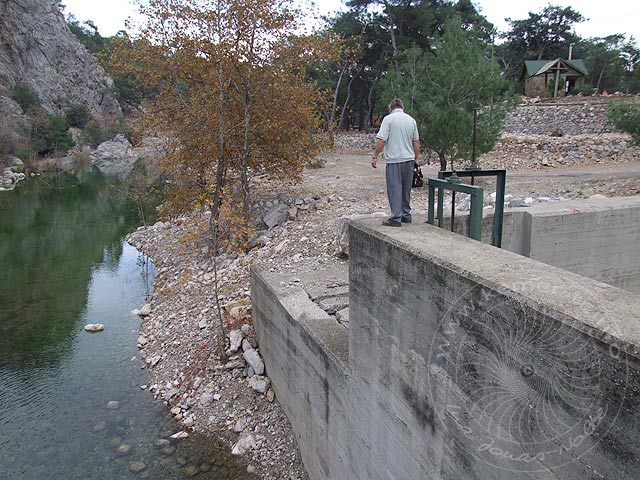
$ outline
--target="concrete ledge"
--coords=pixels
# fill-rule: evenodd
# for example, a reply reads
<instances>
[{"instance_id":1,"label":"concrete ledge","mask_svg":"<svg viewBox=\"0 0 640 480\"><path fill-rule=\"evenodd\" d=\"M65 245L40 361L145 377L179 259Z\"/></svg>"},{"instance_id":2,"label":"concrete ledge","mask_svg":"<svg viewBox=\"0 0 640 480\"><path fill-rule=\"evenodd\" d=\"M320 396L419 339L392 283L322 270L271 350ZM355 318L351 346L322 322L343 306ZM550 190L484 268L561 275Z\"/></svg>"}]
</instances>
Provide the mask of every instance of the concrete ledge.
<instances>
[{"instance_id":1,"label":"concrete ledge","mask_svg":"<svg viewBox=\"0 0 640 480\"><path fill-rule=\"evenodd\" d=\"M531 207L506 210L504 216L502 245L505 249L542 262L640 294L640 203L640 196L628 197L603 198L572 200L539 204ZM453 231L466 236L468 228L468 215L457 213ZM483 221L482 242L490 244L493 216L489 215ZM448 228L450 218L445 218L443 224Z\"/></svg>"},{"instance_id":2,"label":"concrete ledge","mask_svg":"<svg viewBox=\"0 0 640 480\"><path fill-rule=\"evenodd\" d=\"M343 403L347 398L348 332L314 303L300 285L289 283L290 279L284 276L271 275L259 268L253 268L251 278L253 321L266 366L278 399L290 420L306 467L320 476L315 478L343 479L347 463L347 447L345 443L348 433L347 415Z\"/></svg>"},{"instance_id":3,"label":"concrete ledge","mask_svg":"<svg viewBox=\"0 0 640 480\"><path fill-rule=\"evenodd\" d=\"M442 266L452 272L479 282L484 286L518 299L538 309L559 314L564 322L602 341L618 344L627 352L640 358L640 296L604 283L503 250L424 224L417 224L392 231L379 226L377 222L365 221L353 225L358 229L385 242L405 249L414 256Z\"/></svg>"},{"instance_id":4,"label":"concrete ledge","mask_svg":"<svg viewBox=\"0 0 640 480\"><path fill-rule=\"evenodd\" d=\"M640 422L636 414L640 400L640 296L420 223L394 230L366 220L352 225L350 269L350 403L360 407L351 414L356 438L352 443L352 464L366 473L361 478L555 479L602 478L640 478ZM381 458L380 465L367 468L365 458ZM373 427L365 418L380 418Z\"/></svg>"}]
</instances>

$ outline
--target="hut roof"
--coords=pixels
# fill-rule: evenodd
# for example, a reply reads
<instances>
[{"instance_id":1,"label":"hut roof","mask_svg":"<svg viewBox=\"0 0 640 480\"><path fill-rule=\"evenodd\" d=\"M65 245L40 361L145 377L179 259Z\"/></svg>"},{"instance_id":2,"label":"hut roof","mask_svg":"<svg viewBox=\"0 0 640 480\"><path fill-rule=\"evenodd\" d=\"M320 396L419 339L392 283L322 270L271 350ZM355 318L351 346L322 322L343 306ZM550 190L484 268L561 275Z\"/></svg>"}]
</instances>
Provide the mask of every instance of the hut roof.
<instances>
[{"instance_id":1,"label":"hut roof","mask_svg":"<svg viewBox=\"0 0 640 480\"><path fill-rule=\"evenodd\" d=\"M584 76L588 74L586 66L582 59L565 60L560 58L553 60L545 60L525 61L523 76L525 78L529 78L534 76L543 74L555 67L559 67L564 70L563 74L573 76Z\"/></svg>"}]
</instances>

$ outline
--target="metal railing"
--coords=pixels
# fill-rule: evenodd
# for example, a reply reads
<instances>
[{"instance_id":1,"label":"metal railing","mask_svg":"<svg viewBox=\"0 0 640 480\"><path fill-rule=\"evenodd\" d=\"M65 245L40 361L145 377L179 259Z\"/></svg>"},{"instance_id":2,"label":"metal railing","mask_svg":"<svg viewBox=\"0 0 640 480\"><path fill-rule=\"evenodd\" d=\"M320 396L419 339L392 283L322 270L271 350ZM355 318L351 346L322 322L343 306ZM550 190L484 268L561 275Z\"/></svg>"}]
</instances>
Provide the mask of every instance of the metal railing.
<instances>
[{"instance_id":1,"label":"metal railing","mask_svg":"<svg viewBox=\"0 0 640 480\"><path fill-rule=\"evenodd\" d=\"M492 236L491 245L501 247L504 213L504 198L506 191L506 170L500 169L483 170L475 165L459 172L445 171L439 171L439 179L429 179L429 204L428 223L434 224L435 191L436 187L438 191L438 205L437 210L438 226L442 228L444 194L444 190L452 190L452 198L451 231L453 231L455 216L455 192L467 193L471 195L471 209L469 219L469 237L481 241L482 229L483 189L474 185L476 177L496 177L496 195L495 210L492 229ZM471 177L471 185L460 183L460 178Z\"/></svg>"},{"instance_id":2,"label":"metal railing","mask_svg":"<svg viewBox=\"0 0 640 480\"><path fill-rule=\"evenodd\" d=\"M506 192L506 170L502 169L493 169L483 170L476 166L472 166L458 172L444 171L439 171L439 179L445 179L450 178L455 173L458 178L470 177L471 181L471 185L474 185L476 177L496 177L496 196L494 216L492 230L492 238L491 245L501 248L504 214L504 199Z\"/></svg>"},{"instance_id":3,"label":"metal railing","mask_svg":"<svg viewBox=\"0 0 640 480\"><path fill-rule=\"evenodd\" d=\"M446 189L452 191L452 201L451 232L453 230L455 215L455 193L457 192L469 194L471 198L468 236L481 242L482 234L483 189L480 187L460 183L458 176L451 175L447 180L431 178L428 179L428 216L427 223L434 225L434 220L435 192L437 188L437 211L438 227L442 228L444 204L444 193Z\"/></svg>"}]
</instances>

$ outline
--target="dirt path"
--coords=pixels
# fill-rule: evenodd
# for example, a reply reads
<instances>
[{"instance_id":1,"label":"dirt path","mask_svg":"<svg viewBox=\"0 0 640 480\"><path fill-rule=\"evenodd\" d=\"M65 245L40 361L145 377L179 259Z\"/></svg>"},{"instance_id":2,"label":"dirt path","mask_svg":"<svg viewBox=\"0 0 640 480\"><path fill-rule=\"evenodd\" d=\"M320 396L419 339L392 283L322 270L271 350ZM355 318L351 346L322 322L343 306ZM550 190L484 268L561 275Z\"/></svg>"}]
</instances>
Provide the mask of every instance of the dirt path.
<instances>
[{"instance_id":1,"label":"dirt path","mask_svg":"<svg viewBox=\"0 0 640 480\"><path fill-rule=\"evenodd\" d=\"M507 192L514 196L563 197L574 198L587 197L594 194L603 194L607 196L623 196L640 194L640 162L632 162L617 164L599 164L530 171L507 171ZM331 152L325 155L326 163L323 168L315 170L307 170L301 188L322 195L330 195L334 194L347 199L375 199L382 196L385 201L385 173L384 164L373 170L370 164L371 152ZM437 177L438 165L431 164L422 167L424 177ZM423 190L415 192L418 202L416 206L418 210ZM376 206L381 202L375 202Z\"/></svg>"}]
</instances>

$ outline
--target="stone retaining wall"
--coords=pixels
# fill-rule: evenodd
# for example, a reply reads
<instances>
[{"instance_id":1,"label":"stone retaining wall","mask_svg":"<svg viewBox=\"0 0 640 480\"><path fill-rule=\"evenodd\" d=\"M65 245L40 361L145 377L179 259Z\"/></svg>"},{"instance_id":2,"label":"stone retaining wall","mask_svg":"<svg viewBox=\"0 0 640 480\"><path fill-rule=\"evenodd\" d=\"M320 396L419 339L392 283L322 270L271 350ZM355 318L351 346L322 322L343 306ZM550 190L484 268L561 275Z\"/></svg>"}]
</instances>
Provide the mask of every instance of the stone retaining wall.
<instances>
[{"instance_id":1,"label":"stone retaining wall","mask_svg":"<svg viewBox=\"0 0 640 480\"><path fill-rule=\"evenodd\" d=\"M616 130L606 117L608 101L620 100L616 97L606 98L602 97L582 98L575 97L561 102L545 102L519 105L505 120L505 131L493 150L480 158L480 165L485 168L533 169L602 163L620 163L640 160L640 147L632 145L630 136ZM360 133L353 132L337 134L335 146L340 149L363 151L373 150L376 141L374 133ZM430 161L437 162L436 155L430 154Z\"/></svg>"},{"instance_id":2,"label":"stone retaining wall","mask_svg":"<svg viewBox=\"0 0 640 480\"><path fill-rule=\"evenodd\" d=\"M640 161L640 147L631 144L630 135L618 133L597 135L582 135L557 137L538 135L504 135L496 144L494 150L480 157L480 164L483 168L532 169L603 163L607 164Z\"/></svg>"},{"instance_id":3,"label":"stone retaining wall","mask_svg":"<svg viewBox=\"0 0 640 480\"><path fill-rule=\"evenodd\" d=\"M576 135L610 133L618 131L607 118L607 100L557 103L541 103L520 105L505 119L505 134L542 135Z\"/></svg>"}]
</instances>

